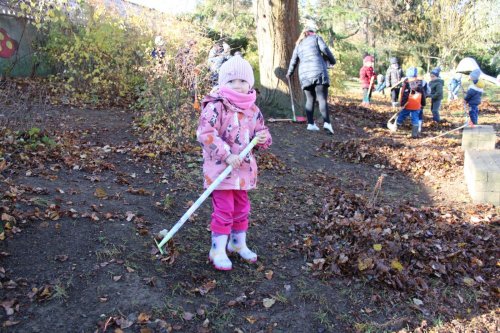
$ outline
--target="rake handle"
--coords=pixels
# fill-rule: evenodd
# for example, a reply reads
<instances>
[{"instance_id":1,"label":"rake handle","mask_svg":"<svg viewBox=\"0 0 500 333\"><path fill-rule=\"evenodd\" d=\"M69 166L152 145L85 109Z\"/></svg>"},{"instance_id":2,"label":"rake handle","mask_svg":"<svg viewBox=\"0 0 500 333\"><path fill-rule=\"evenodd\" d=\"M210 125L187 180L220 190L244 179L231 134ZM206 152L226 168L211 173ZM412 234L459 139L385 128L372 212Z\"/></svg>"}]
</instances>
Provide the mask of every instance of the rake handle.
<instances>
[{"instance_id":1,"label":"rake handle","mask_svg":"<svg viewBox=\"0 0 500 333\"><path fill-rule=\"evenodd\" d=\"M290 77L287 77L289 89L290 92L291 104L293 116L293 121L296 122L296 117L294 103L293 96L293 92L291 84Z\"/></svg>"},{"instance_id":2,"label":"rake handle","mask_svg":"<svg viewBox=\"0 0 500 333\"><path fill-rule=\"evenodd\" d=\"M164 254L163 247L175 234L206 199L218 186L227 176L233 169L233 168L230 164L202 194L190 208L185 213L172 228L164 237L161 242L157 245L161 253ZM258 137L255 137L245 148L239 155L242 160L252 149L256 145L258 141Z\"/></svg>"}]
</instances>

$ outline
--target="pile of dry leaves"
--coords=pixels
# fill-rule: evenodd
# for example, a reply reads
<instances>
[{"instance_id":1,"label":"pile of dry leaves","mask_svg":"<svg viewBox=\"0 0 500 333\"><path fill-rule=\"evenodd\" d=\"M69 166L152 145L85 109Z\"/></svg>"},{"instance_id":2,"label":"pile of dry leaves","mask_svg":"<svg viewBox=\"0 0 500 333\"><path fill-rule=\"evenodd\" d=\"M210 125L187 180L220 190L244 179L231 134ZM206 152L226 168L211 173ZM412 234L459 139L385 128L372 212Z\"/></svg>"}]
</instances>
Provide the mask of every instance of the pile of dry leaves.
<instances>
[{"instance_id":1,"label":"pile of dry leaves","mask_svg":"<svg viewBox=\"0 0 500 333\"><path fill-rule=\"evenodd\" d=\"M463 152L456 142L453 141L441 140L439 146L434 146L418 145L411 147L407 146L403 143L384 137L373 139L355 139L344 141L334 141L326 142L321 146L332 154L349 162L371 164L381 168L394 169L414 175L422 175L427 172L437 176L445 176L450 173L460 169L463 164Z\"/></svg>"},{"instance_id":2,"label":"pile of dry leaves","mask_svg":"<svg viewBox=\"0 0 500 333\"><path fill-rule=\"evenodd\" d=\"M267 151L260 153L256 155L257 162L260 170L273 170L282 171L286 170L287 167L285 163L279 159L276 155Z\"/></svg>"},{"instance_id":3,"label":"pile of dry leaves","mask_svg":"<svg viewBox=\"0 0 500 333\"><path fill-rule=\"evenodd\" d=\"M322 210L314 220L313 231L305 237L300 247L307 252L310 259L309 267L317 274L327 276L336 275L362 277L370 280L374 280L401 291L414 293L425 299L434 297L438 291L435 287L441 283L448 285L464 285L470 288L476 288L484 299L494 299L500 295L496 274L500 252L495 240L499 237L499 217L494 208L487 205L477 206L475 211L465 212L448 207L425 207L417 208L402 204L393 206L371 207L363 196L346 193L336 188L332 188Z\"/></svg>"}]
</instances>

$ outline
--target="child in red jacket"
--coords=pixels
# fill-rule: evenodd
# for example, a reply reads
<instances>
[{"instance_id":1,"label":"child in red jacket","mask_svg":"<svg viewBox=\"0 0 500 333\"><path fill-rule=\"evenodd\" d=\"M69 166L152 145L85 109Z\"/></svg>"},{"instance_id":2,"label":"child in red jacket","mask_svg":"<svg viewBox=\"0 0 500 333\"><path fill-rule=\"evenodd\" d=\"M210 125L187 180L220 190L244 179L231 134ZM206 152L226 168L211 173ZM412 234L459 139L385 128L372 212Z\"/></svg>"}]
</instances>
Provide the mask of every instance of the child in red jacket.
<instances>
[{"instance_id":1,"label":"child in red jacket","mask_svg":"<svg viewBox=\"0 0 500 333\"><path fill-rule=\"evenodd\" d=\"M374 82L376 74L373 68L374 62L374 57L370 55L366 55L363 60L363 67L361 67L359 74L360 81L363 92L363 100L360 106L367 107L370 105L371 94L374 87Z\"/></svg>"}]
</instances>

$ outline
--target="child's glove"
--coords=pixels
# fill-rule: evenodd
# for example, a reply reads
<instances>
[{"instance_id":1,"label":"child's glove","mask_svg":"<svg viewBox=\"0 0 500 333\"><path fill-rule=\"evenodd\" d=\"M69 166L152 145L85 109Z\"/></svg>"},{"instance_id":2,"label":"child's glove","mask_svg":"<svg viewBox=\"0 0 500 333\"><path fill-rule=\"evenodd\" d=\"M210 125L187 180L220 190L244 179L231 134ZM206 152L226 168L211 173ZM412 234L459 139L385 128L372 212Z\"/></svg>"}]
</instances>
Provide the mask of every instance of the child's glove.
<instances>
[{"instance_id":1,"label":"child's glove","mask_svg":"<svg viewBox=\"0 0 500 333\"><path fill-rule=\"evenodd\" d=\"M239 168L242 162L239 156L234 154L230 154L226 159L225 162L229 165L230 165L235 169Z\"/></svg>"}]
</instances>

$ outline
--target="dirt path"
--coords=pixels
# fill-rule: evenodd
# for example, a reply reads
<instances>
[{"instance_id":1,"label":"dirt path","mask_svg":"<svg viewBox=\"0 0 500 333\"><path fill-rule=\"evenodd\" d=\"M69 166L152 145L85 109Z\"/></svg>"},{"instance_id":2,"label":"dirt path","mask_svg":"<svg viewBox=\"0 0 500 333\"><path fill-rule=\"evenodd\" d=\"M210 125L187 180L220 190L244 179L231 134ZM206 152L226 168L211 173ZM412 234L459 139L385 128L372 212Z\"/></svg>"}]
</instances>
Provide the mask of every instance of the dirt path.
<instances>
[{"instance_id":1,"label":"dirt path","mask_svg":"<svg viewBox=\"0 0 500 333\"><path fill-rule=\"evenodd\" d=\"M402 301L386 302L381 308L379 300L391 294L358 280L341 278L323 281L310 271L304 255L294 245L303 240L299 230L308 230L312 219L320 211L331 185L369 197L381 173L386 175L380 201L400 200L427 205L433 203L432 190L396 169L383 169L370 163L352 163L331 153L331 147L339 144L336 140L368 135L361 128L338 119L337 132L333 138L324 132L307 132L302 124L269 124L275 143L260 159L268 166L261 172L259 189L251 193L253 209L249 241L259 255L258 265L250 265L235 259L233 272L217 272L208 264L210 204L206 203L175 237L175 255L161 259L155 250L151 234L173 224L201 192L199 156L170 157L154 160L141 153L140 144L131 126L133 115L119 110L88 110L55 108L48 110L49 122L48 129L72 138L76 154L72 156L42 158L28 161L26 165L3 170L2 189L7 213L17 216L15 234L0 243L1 298L5 310L0 317L6 332L122 332L218 332L339 332L399 329L419 321L420 314ZM463 192L463 182L446 185Z\"/></svg>"}]
</instances>

